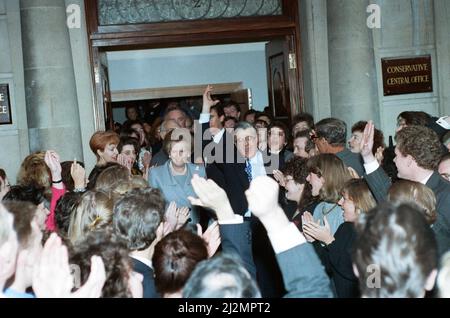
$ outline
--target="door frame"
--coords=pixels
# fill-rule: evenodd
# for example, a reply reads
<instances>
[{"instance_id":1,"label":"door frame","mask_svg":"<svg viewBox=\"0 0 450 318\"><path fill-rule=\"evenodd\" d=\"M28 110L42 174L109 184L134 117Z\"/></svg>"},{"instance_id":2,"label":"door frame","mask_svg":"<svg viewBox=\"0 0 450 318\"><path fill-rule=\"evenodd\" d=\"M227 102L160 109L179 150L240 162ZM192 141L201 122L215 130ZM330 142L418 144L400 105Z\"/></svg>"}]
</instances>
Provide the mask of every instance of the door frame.
<instances>
[{"instance_id":1,"label":"door frame","mask_svg":"<svg viewBox=\"0 0 450 318\"><path fill-rule=\"evenodd\" d=\"M85 1L85 7L92 75L94 91L94 107L98 112L103 106L103 98L100 74L101 57L105 52L114 51L164 48L207 45L240 43L269 41L275 39L290 36L294 39L294 45L297 63L295 80L298 88L291 96L291 116L303 110L303 87L302 74L298 0L282 0L282 15L278 16L245 17L239 18L187 21L161 22L156 23L103 26L99 25L98 14L98 0ZM105 129L104 125L98 117L95 121L96 130Z\"/></svg>"}]
</instances>

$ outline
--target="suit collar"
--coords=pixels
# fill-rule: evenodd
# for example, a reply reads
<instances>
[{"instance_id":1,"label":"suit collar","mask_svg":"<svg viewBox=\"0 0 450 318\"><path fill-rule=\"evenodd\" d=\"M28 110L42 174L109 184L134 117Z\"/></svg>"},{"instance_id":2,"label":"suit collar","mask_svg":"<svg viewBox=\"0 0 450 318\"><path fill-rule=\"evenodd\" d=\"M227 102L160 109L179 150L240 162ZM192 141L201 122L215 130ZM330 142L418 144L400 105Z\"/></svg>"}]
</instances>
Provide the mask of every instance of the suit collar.
<instances>
[{"instance_id":1,"label":"suit collar","mask_svg":"<svg viewBox=\"0 0 450 318\"><path fill-rule=\"evenodd\" d=\"M434 189L435 189L439 186L439 182L440 184L442 178L438 172L434 171L430 178L428 180L426 184L429 188Z\"/></svg>"}]
</instances>

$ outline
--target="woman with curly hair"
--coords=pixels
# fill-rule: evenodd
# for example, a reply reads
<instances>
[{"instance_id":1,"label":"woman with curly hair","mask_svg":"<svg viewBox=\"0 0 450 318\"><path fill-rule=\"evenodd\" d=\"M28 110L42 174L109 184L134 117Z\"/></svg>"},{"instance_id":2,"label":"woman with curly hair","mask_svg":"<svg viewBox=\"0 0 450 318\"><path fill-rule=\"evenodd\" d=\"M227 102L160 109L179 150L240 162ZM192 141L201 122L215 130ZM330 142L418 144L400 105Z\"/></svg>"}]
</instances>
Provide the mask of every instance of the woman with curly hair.
<instances>
[{"instance_id":1,"label":"woman with curly hair","mask_svg":"<svg viewBox=\"0 0 450 318\"><path fill-rule=\"evenodd\" d=\"M70 264L78 265L80 281L80 285L84 285L89 276L91 265L91 257L96 255L101 257L105 266L106 276L106 280L102 290L101 298L126 298L124 297L142 298L142 275L133 272L132 269L131 261L128 255L127 243L109 230L103 230L90 233L81 241L76 244L70 254Z\"/></svg>"}]
</instances>

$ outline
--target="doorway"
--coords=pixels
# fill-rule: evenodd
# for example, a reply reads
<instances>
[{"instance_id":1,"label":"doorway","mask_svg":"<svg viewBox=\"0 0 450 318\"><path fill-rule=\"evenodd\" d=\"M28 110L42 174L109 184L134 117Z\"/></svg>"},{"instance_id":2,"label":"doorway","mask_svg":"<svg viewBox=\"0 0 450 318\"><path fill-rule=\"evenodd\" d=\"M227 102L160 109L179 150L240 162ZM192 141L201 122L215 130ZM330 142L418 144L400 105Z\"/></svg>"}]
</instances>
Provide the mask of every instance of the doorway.
<instances>
[{"instance_id":1,"label":"doorway","mask_svg":"<svg viewBox=\"0 0 450 318\"><path fill-rule=\"evenodd\" d=\"M286 0L280 0L282 4L282 14L277 16L241 17L229 19L181 21L141 24L115 25L101 25L98 15L98 0L85 1L93 73L96 116L96 129L105 129L113 127L113 114L107 56L107 52L127 51L147 49L174 48L182 48L209 45L239 44L253 42L264 42L275 43L266 50L267 93L269 106L276 118L287 120L303 109L303 99L301 69L298 11L298 1Z\"/></svg>"}]
</instances>

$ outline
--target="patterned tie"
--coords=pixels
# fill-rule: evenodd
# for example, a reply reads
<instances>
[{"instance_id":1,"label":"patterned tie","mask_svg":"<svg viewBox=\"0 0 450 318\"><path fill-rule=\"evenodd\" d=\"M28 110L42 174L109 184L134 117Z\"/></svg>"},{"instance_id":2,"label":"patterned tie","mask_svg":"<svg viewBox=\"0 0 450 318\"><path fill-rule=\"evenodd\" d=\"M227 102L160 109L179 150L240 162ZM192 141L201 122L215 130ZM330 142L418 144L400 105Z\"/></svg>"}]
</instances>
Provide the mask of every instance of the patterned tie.
<instances>
[{"instance_id":1,"label":"patterned tie","mask_svg":"<svg viewBox=\"0 0 450 318\"><path fill-rule=\"evenodd\" d=\"M249 182L253 181L252 180L252 167L249 159L246 160L246 164L245 171L246 171Z\"/></svg>"}]
</instances>

